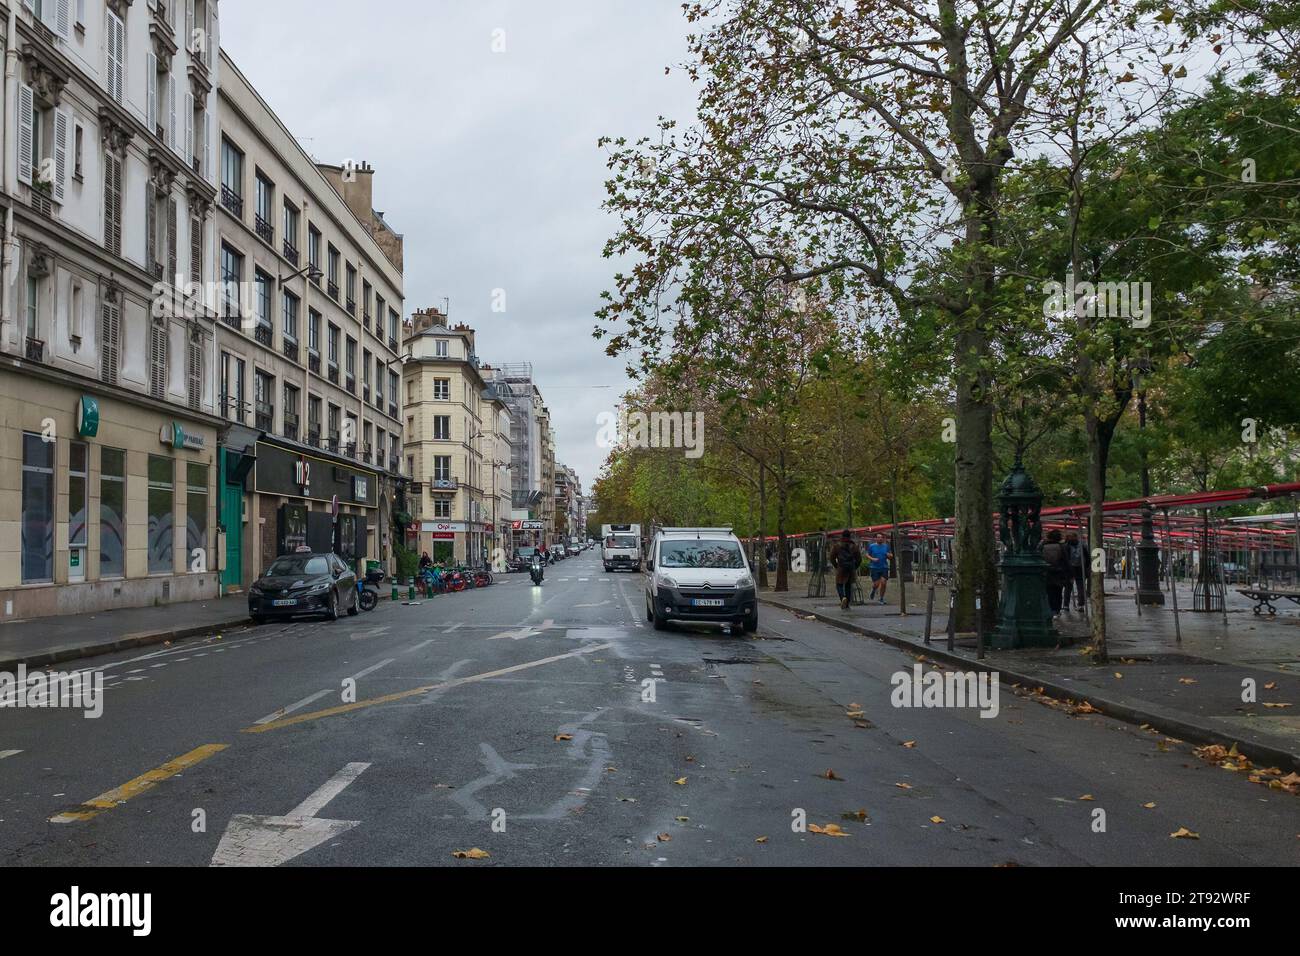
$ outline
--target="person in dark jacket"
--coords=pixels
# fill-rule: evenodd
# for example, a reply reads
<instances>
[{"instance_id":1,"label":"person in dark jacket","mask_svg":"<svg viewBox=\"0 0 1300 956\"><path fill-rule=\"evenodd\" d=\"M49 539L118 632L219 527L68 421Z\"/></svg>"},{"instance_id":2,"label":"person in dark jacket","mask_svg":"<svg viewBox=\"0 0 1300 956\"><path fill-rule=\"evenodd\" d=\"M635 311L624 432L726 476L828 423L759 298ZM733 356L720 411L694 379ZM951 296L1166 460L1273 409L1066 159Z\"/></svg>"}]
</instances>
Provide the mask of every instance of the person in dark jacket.
<instances>
[{"instance_id":1,"label":"person in dark jacket","mask_svg":"<svg viewBox=\"0 0 1300 956\"><path fill-rule=\"evenodd\" d=\"M1072 604L1080 611L1083 611L1087 596L1088 581L1085 572L1084 556L1079 534L1070 531L1065 537L1067 556L1069 567L1069 581L1066 585L1063 606L1068 610Z\"/></svg>"},{"instance_id":2,"label":"person in dark jacket","mask_svg":"<svg viewBox=\"0 0 1300 956\"><path fill-rule=\"evenodd\" d=\"M830 557L831 563L836 572L836 589L840 599L841 609L848 609L852 598L855 579L862 560L862 552L848 530L842 532L840 541L833 549Z\"/></svg>"},{"instance_id":3,"label":"person in dark jacket","mask_svg":"<svg viewBox=\"0 0 1300 956\"><path fill-rule=\"evenodd\" d=\"M1046 542L1042 549L1042 555L1047 565L1046 585L1049 603L1053 619L1059 618L1061 612L1063 595L1070 582L1069 556L1060 531L1054 529L1047 534Z\"/></svg>"}]
</instances>

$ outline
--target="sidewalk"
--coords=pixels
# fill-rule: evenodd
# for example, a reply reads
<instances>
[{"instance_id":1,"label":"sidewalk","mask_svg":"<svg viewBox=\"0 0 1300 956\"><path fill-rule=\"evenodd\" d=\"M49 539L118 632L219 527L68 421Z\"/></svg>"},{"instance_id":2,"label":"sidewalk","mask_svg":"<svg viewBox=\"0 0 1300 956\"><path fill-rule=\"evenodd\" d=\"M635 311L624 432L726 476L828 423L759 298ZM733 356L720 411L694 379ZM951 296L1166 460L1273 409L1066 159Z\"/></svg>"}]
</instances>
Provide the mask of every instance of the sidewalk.
<instances>
[{"instance_id":1,"label":"sidewalk","mask_svg":"<svg viewBox=\"0 0 1300 956\"><path fill-rule=\"evenodd\" d=\"M1060 700L1087 701L1093 708L1127 722L1151 725L1163 733L1198 744L1238 744L1258 764L1300 771L1300 613L1283 613L1272 619L1252 614L1250 602L1235 593L1229 594L1227 626L1223 614L1192 613L1190 588L1178 592L1183 643L1176 644L1172 608L1143 608L1139 618L1131 590L1107 593L1109 665L1093 665L1082 652L1088 641L1087 621L1082 613L1067 614L1061 619L1062 645L1052 649L986 651L984 661L977 661L975 634L958 634L953 653L947 652L947 590L936 588L931 645L924 644L927 586L908 583L908 615L899 614L897 581L890 581L889 606L854 606L846 612L839 607L832 582L828 582L829 597L806 598L806 576L792 577L790 592L761 591L762 602L803 615L966 669L998 671L1004 684L1019 684ZM1255 681L1256 702L1243 703L1243 680Z\"/></svg>"},{"instance_id":2,"label":"sidewalk","mask_svg":"<svg viewBox=\"0 0 1300 956\"><path fill-rule=\"evenodd\" d=\"M182 638L219 632L224 629L249 623L246 594L240 594L218 599L106 611L89 614L40 618L0 624L0 671L13 671L21 664L34 668Z\"/></svg>"}]
</instances>

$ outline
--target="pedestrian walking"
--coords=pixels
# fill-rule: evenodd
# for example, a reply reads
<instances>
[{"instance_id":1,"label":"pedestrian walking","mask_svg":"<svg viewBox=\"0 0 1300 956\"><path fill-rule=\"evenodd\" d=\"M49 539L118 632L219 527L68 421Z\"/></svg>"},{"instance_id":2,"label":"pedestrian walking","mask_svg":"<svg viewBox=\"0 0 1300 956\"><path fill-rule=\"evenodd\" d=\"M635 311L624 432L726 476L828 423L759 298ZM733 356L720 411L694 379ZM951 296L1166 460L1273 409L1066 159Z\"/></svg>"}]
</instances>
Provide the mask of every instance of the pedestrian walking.
<instances>
[{"instance_id":1,"label":"pedestrian walking","mask_svg":"<svg viewBox=\"0 0 1300 956\"><path fill-rule=\"evenodd\" d=\"M1062 608L1062 599L1070 580L1070 573L1068 551L1062 539L1062 533L1054 528L1048 534L1042 550L1042 555L1047 564L1046 582L1049 604L1053 619L1059 618Z\"/></svg>"},{"instance_id":2,"label":"pedestrian walking","mask_svg":"<svg viewBox=\"0 0 1300 956\"><path fill-rule=\"evenodd\" d=\"M861 550L848 530L842 532L840 541L831 551L830 562L836 573L836 589L840 599L841 609L848 609L853 595L853 589L857 572L862 560Z\"/></svg>"},{"instance_id":3,"label":"pedestrian walking","mask_svg":"<svg viewBox=\"0 0 1300 956\"><path fill-rule=\"evenodd\" d=\"M1084 557L1079 535L1075 532L1070 532L1066 537L1066 547L1070 573L1069 583L1065 590L1063 605L1067 609L1073 604L1081 612L1084 608L1087 597L1088 583L1084 568Z\"/></svg>"},{"instance_id":4,"label":"pedestrian walking","mask_svg":"<svg viewBox=\"0 0 1300 956\"><path fill-rule=\"evenodd\" d=\"M868 545L869 569L872 582L872 599L877 601L880 606L885 604L885 593L889 577L890 561L892 554L883 534L878 533L872 543Z\"/></svg>"}]
</instances>

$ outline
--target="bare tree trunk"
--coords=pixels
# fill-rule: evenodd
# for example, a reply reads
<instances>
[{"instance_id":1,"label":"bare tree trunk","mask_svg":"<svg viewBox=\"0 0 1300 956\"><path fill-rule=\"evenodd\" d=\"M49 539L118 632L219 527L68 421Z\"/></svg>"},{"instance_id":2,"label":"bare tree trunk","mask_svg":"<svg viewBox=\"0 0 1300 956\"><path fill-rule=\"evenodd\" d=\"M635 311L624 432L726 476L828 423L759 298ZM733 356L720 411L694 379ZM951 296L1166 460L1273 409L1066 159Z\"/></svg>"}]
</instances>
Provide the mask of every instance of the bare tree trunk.
<instances>
[{"instance_id":1,"label":"bare tree trunk","mask_svg":"<svg viewBox=\"0 0 1300 956\"><path fill-rule=\"evenodd\" d=\"M759 471L759 541L758 556L759 571L758 586L765 591L768 587L768 576L766 554L766 468L760 459L758 463Z\"/></svg>"},{"instance_id":2,"label":"bare tree trunk","mask_svg":"<svg viewBox=\"0 0 1300 956\"><path fill-rule=\"evenodd\" d=\"M997 570L994 557L992 483L992 412L977 374L960 371L964 363L959 359L957 389L957 430L955 484L955 504L953 552L957 592L955 612L957 630L973 630L975 623L975 597L980 592L986 630L992 628L996 619L997 589ZM984 333L967 329L958 335L958 353L976 363L987 349Z\"/></svg>"},{"instance_id":3,"label":"bare tree trunk","mask_svg":"<svg viewBox=\"0 0 1300 956\"><path fill-rule=\"evenodd\" d=\"M1089 448L1088 482L1090 504L1089 547L1091 555L1104 554L1103 504L1105 495L1106 449L1101 433L1100 424L1091 406L1084 411ZM1090 626L1091 652L1095 661L1102 664L1108 661L1106 630L1106 613L1104 589L1106 562L1103 558L1101 570L1097 570L1095 561L1091 562Z\"/></svg>"}]
</instances>

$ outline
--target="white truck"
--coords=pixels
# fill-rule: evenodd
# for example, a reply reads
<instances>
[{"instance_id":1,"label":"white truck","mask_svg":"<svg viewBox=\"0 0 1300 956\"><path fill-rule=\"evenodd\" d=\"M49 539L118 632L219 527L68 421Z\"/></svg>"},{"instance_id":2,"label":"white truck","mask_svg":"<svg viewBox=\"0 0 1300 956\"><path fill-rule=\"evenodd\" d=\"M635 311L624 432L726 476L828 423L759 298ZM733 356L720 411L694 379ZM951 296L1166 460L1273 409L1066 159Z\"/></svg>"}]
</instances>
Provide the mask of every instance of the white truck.
<instances>
[{"instance_id":1,"label":"white truck","mask_svg":"<svg viewBox=\"0 0 1300 956\"><path fill-rule=\"evenodd\" d=\"M641 529L639 524L603 524L602 529L602 540L601 551L603 565L606 573L624 567L640 572L642 565L641 542Z\"/></svg>"}]
</instances>

